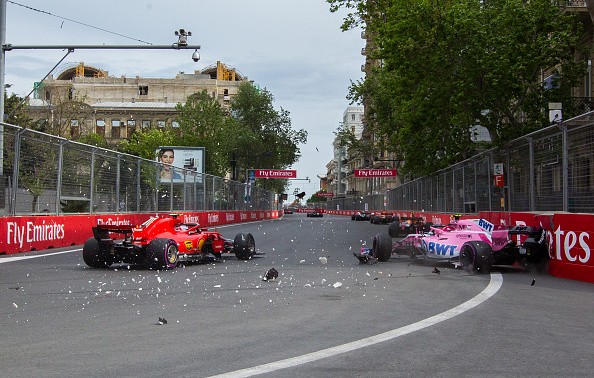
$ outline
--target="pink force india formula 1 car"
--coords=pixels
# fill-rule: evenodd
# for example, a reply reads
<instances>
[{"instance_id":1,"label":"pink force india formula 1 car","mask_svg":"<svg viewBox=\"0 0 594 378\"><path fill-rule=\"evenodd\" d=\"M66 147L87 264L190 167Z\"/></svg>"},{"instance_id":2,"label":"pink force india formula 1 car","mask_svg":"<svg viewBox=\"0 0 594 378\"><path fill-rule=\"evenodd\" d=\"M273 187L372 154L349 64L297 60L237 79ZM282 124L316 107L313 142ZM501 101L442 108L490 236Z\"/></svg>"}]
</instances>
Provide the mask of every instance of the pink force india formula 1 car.
<instances>
[{"instance_id":1,"label":"pink force india formula 1 car","mask_svg":"<svg viewBox=\"0 0 594 378\"><path fill-rule=\"evenodd\" d=\"M251 233L238 233L234 239L226 239L218 231L210 231L194 223L182 223L175 213L167 217L152 217L142 224L137 226L127 225L99 225L93 228L93 236L86 241L83 247L83 259L88 266L95 268L106 268L115 263L122 263L139 264L151 269L174 269L180 262L209 262L220 261L222 253L234 253L239 260L249 260L254 256L264 254L256 252L254 239ZM122 235L124 239L116 239Z\"/></svg>"},{"instance_id":2,"label":"pink force india formula 1 car","mask_svg":"<svg viewBox=\"0 0 594 378\"><path fill-rule=\"evenodd\" d=\"M496 226L484 219L457 220L444 227L432 226L428 232L407 235L404 239L393 242L391 236L384 234L378 234L373 239L371 248L361 248L360 252L354 253L361 263L374 263L378 261L388 261L393 254L402 255L408 255L412 260L421 259L436 262L449 262L472 273L488 273L493 265L519 265L524 268L532 266L539 270L543 270L548 257L545 233L541 227L523 226L504 227Z\"/></svg>"}]
</instances>

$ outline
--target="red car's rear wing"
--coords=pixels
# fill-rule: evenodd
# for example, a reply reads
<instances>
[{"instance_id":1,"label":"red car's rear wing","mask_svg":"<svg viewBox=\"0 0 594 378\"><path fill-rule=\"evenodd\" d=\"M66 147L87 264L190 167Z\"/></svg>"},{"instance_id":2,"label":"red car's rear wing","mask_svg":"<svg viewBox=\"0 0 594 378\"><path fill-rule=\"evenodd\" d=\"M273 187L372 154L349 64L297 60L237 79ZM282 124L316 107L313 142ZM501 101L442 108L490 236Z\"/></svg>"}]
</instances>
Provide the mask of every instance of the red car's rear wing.
<instances>
[{"instance_id":1,"label":"red car's rear wing","mask_svg":"<svg viewBox=\"0 0 594 378\"><path fill-rule=\"evenodd\" d=\"M92 228L94 237L97 239L104 240L110 239L110 233L122 234L126 237L132 234L134 226L130 225L98 225Z\"/></svg>"}]
</instances>

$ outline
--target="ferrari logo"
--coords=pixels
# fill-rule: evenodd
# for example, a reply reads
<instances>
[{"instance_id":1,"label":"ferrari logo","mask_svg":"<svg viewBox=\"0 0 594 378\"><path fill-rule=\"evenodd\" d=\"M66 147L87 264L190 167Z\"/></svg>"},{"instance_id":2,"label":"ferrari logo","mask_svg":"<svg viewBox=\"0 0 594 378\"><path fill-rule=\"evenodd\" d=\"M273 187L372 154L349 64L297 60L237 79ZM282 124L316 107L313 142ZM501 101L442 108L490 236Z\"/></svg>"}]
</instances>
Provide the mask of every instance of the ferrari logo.
<instances>
[{"instance_id":1,"label":"ferrari logo","mask_svg":"<svg viewBox=\"0 0 594 378\"><path fill-rule=\"evenodd\" d=\"M192 241L185 241L184 243L187 250L192 250L193 246L193 245Z\"/></svg>"}]
</instances>

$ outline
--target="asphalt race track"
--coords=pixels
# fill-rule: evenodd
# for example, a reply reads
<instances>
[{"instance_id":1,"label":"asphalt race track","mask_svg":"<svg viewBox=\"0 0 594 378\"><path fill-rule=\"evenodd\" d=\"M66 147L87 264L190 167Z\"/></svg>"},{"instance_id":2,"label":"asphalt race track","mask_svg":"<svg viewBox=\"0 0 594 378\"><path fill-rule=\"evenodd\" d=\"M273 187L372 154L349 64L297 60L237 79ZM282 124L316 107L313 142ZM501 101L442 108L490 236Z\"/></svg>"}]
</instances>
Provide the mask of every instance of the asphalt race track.
<instances>
[{"instance_id":1,"label":"asphalt race track","mask_svg":"<svg viewBox=\"0 0 594 378\"><path fill-rule=\"evenodd\" d=\"M218 228L223 235L232 239L237 232L252 232L258 249L267 255L242 262L230 254L224 263L183 266L171 271L153 271L123 264L102 270L89 268L83 263L80 247L0 256L0 328L1 352L0 377L207 377L211 376L326 377L496 376L501 377L592 377L594 366L592 350L594 330L594 285L545 275L496 267L491 275L471 275L447 265L438 266L440 274L432 273L434 266L411 262L405 257L396 257L385 263L361 266L352 253L378 233L387 233L387 226L351 221L350 217L328 216L313 219L297 213L280 219ZM262 278L272 266L280 272L277 280L263 282Z\"/></svg>"}]
</instances>

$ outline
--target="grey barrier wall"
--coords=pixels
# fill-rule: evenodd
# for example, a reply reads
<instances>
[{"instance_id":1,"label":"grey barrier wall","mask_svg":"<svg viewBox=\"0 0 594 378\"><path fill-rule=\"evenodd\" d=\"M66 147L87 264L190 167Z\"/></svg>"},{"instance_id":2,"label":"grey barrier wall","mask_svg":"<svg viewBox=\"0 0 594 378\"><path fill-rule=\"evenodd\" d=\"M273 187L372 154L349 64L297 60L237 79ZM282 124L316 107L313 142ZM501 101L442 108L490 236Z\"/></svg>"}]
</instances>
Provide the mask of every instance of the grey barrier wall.
<instances>
[{"instance_id":1,"label":"grey barrier wall","mask_svg":"<svg viewBox=\"0 0 594 378\"><path fill-rule=\"evenodd\" d=\"M553 125L510 142L503 148L490 149L460 163L437 172L433 175L409 181L400 186L385 193L371 196L336 198L327 202L327 209L364 210L367 203L367 208L377 210L396 210L457 213L477 213L481 211L562 211L577 213L594 213L594 111ZM494 164L503 164L504 186L494 186Z\"/></svg>"},{"instance_id":2,"label":"grey barrier wall","mask_svg":"<svg viewBox=\"0 0 594 378\"><path fill-rule=\"evenodd\" d=\"M160 181L161 163L109 150L74 142L70 140L3 123L0 127L0 147L2 159L0 181L0 215L20 215L80 213L102 213L215 210L276 210L277 196L273 192L242 183L175 167L183 180Z\"/></svg>"}]
</instances>

